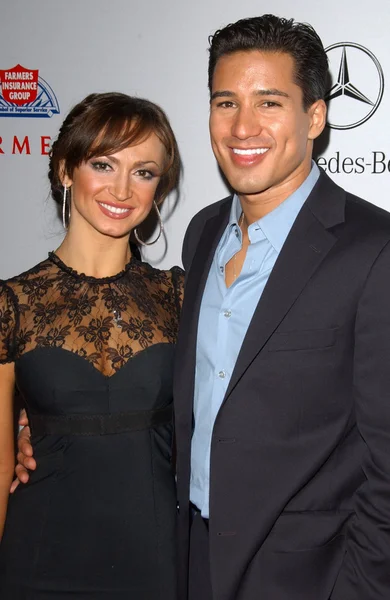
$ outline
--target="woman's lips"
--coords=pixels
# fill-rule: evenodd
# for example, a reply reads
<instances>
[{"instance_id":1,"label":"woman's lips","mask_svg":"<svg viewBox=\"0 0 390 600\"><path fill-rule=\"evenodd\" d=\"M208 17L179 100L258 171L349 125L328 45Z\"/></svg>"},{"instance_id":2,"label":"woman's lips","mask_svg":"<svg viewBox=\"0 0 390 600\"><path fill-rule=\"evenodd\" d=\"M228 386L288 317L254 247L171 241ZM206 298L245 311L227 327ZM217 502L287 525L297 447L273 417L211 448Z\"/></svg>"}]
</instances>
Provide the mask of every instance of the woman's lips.
<instances>
[{"instance_id":1,"label":"woman's lips","mask_svg":"<svg viewBox=\"0 0 390 600\"><path fill-rule=\"evenodd\" d=\"M109 203L103 202L98 202L99 207L104 215L115 220L119 220L127 218L130 214L133 208L121 205L114 205Z\"/></svg>"}]
</instances>

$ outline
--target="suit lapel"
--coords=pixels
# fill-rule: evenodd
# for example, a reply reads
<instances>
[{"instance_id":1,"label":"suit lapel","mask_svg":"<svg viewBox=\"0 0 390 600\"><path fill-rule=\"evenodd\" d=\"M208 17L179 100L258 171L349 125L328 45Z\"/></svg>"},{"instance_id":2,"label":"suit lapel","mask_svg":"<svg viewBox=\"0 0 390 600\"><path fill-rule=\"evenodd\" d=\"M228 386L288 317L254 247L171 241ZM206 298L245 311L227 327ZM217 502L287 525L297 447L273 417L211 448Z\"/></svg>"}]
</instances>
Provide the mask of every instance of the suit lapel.
<instances>
[{"instance_id":1,"label":"suit lapel","mask_svg":"<svg viewBox=\"0 0 390 600\"><path fill-rule=\"evenodd\" d=\"M228 222L231 203L229 202L224 205L222 205L217 215L208 220L205 225L200 238L187 276L187 280L185 290L185 299L181 316L180 328L182 337L186 338L186 344L196 342L196 336L198 324L201 301L214 255L218 244Z\"/></svg>"},{"instance_id":2,"label":"suit lapel","mask_svg":"<svg viewBox=\"0 0 390 600\"><path fill-rule=\"evenodd\" d=\"M323 172L317 184L301 210L289 234L273 269L249 326L245 337L225 396L225 400L283 319L316 270L338 239L329 229L344 220L345 192L333 183Z\"/></svg>"},{"instance_id":3,"label":"suit lapel","mask_svg":"<svg viewBox=\"0 0 390 600\"><path fill-rule=\"evenodd\" d=\"M187 277L184 302L181 314L179 332L176 349L175 374L176 417L183 427L192 422L192 412L196 358L196 351L197 333L200 309L203 294L214 255L218 244L228 222L231 202L222 204L217 214L207 221L200 236Z\"/></svg>"}]
</instances>

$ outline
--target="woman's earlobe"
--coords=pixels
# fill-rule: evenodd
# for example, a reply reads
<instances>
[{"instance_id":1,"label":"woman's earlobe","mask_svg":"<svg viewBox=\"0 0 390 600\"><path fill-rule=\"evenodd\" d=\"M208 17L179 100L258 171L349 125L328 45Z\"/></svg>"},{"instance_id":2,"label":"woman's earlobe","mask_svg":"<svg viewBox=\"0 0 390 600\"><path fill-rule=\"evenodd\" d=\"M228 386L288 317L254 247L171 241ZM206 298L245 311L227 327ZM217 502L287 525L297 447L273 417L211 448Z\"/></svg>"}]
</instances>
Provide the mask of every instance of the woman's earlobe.
<instances>
[{"instance_id":1,"label":"woman's earlobe","mask_svg":"<svg viewBox=\"0 0 390 600\"><path fill-rule=\"evenodd\" d=\"M61 160L59 163L59 167L58 171L59 179L60 180L62 185L68 187L66 188L70 188L73 182L71 178L69 176L66 171L66 167L65 160Z\"/></svg>"}]
</instances>

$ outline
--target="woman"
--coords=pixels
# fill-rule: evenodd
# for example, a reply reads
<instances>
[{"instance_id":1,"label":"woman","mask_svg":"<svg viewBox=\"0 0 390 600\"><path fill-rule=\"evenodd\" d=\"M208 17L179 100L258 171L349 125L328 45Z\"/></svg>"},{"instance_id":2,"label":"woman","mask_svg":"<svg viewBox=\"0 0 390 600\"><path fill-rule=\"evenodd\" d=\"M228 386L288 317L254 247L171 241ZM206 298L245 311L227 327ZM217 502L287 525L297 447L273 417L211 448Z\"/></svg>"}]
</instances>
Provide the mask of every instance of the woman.
<instances>
[{"instance_id":1,"label":"woman","mask_svg":"<svg viewBox=\"0 0 390 600\"><path fill-rule=\"evenodd\" d=\"M175 486L171 463L172 433L171 379L174 348L182 290L182 271L177 267L167 271L159 271L131 256L129 238L132 231L138 239L137 227L177 184L180 165L176 141L165 114L154 103L120 94L92 94L75 107L65 119L51 153L49 175L53 199L62 204L63 221L67 231L63 243L48 258L25 273L0 283L0 533L5 528L0 546L0 598L16 600L90 600L175 600ZM12 411L12 399L15 383L23 396L31 429L34 454L40 467L31 474L27 485L18 487L6 507L14 463ZM22 580L19 564L24 564Z\"/></svg>"}]
</instances>

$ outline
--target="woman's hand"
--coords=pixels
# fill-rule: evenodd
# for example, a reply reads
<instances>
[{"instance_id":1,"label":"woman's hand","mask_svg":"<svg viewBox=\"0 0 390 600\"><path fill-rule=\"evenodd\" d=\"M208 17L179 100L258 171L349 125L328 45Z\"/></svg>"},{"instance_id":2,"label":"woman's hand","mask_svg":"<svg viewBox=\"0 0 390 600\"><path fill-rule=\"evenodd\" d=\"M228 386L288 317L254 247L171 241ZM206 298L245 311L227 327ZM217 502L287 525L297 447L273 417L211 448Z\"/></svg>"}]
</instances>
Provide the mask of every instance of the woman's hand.
<instances>
[{"instance_id":1,"label":"woman's hand","mask_svg":"<svg viewBox=\"0 0 390 600\"><path fill-rule=\"evenodd\" d=\"M19 433L17 442L18 448L17 460L18 462L15 469L15 473L17 478L13 481L10 489L10 493L13 493L20 483L27 483L29 479L29 475L28 470L36 470L36 462L33 456L33 449L30 440L30 429L28 425L28 419L25 410L21 410L19 421L19 426L23 427Z\"/></svg>"}]
</instances>

